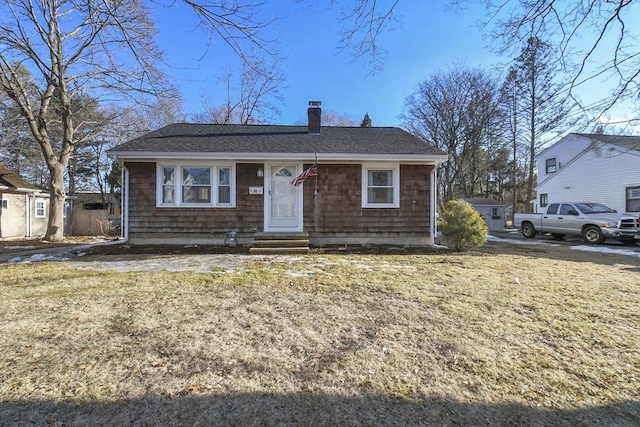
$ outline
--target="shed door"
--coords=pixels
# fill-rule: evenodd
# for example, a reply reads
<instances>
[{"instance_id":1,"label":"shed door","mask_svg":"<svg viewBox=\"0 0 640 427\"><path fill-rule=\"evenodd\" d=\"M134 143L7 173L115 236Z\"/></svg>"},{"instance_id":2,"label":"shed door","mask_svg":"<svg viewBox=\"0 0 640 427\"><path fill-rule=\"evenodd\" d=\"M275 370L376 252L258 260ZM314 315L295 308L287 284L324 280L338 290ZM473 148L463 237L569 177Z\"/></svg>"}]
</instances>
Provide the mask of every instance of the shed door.
<instances>
[{"instance_id":1,"label":"shed door","mask_svg":"<svg viewBox=\"0 0 640 427\"><path fill-rule=\"evenodd\" d=\"M301 212L300 187L296 187L290 183L296 177L297 165L270 165L270 181L268 199L268 205L266 208L268 231L301 231Z\"/></svg>"}]
</instances>

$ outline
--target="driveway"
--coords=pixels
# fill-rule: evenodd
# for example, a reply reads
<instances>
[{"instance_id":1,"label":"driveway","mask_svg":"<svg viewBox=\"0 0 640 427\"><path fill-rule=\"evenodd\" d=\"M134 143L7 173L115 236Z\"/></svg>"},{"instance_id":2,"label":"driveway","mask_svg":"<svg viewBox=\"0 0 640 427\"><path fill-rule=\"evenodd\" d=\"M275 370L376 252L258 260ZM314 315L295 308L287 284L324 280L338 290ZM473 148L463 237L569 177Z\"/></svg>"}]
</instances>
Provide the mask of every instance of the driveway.
<instances>
[{"instance_id":1,"label":"driveway","mask_svg":"<svg viewBox=\"0 0 640 427\"><path fill-rule=\"evenodd\" d=\"M490 232L490 240L497 241L505 240L516 244L531 245L541 244L560 245L575 247L585 250L608 252L613 251L628 251L632 253L637 253L640 257L640 244L632 245L626 245L616 240L607 240L599 245L588 245L579 237L574 237L568 236L561 240L555 240L551 235L539 235L532 239L526 238L518 231L506 231L502 232Z\"/></svg>"}]
</instances>

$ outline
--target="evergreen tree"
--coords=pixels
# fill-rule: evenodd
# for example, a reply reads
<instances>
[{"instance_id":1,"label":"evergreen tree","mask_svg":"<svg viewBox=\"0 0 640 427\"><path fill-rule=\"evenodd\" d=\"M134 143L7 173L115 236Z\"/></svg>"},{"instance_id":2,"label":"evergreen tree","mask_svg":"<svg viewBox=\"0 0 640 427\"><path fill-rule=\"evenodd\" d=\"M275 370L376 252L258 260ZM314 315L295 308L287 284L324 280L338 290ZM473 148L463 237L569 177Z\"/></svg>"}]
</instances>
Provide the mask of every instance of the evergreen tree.
<instances>
[{"instance_id":1,"label":"evergreen tree","mask_svg":"<svg viewBox=\"0 0 640 427\"><path fill-rule=\"evenodd\" d=\"M515 60L515 64L511 69L508 77L513 79L518 102L517 109L512 111L520 125L516 126L522 130L523 138L526 142L527 151L526 160L528 165L527 188L527 200L531 200L533 196L535 158L541 148L553 137L552 132L560 133L569 125L567 117L571 107L568 97L560 93L561 84L555 80L556 71L553 60L553 52L550 45L536 37L530 37L520 55ZM515 129L516 123L512 123Z\"/></svg>"},{"instance_id":2,"label":"evergreen tree","mask_svg":"<svg viewBox=\"0 0 640 427\"><path fill-rule=\"evenodd\" d=\"M369 112L365 113L364 117L360 125L360 127L370 127L372 126L372 122L368 114L368 113Z\"/></svg>"}]
</instances>

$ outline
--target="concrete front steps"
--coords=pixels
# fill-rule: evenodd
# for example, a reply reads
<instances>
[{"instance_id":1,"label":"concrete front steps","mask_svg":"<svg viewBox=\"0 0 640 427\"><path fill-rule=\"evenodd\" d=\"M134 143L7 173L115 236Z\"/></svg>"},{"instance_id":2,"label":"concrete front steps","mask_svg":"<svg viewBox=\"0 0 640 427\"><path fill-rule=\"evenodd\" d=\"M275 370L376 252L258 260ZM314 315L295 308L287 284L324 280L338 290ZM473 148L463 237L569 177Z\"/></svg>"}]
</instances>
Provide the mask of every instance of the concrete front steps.
<instances>
[{"instance_id":1,"label":"concrete front steps","mask_svg":"<svg viewBox=\"0 0 640 427\"><path fill-rule=\"evenodd\" d=\"M266 255L273 254L309 254L309 238L308 233L278 233L260 232L254 234L254 240L250 249L250 254Z\"/></svg>"}]
</instances>

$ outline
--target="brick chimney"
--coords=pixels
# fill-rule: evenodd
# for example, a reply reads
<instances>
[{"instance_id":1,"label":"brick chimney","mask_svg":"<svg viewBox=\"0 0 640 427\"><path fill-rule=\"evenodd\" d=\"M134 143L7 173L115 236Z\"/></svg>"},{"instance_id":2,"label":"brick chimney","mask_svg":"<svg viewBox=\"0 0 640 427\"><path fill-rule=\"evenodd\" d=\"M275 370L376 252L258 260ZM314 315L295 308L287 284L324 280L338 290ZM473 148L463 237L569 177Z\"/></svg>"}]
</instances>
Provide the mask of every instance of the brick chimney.
<instances>
[{"instance_id":1,"label":"brick chimney","mask_svg":"<svg viewBox=\"0 0 640 427\"><path fill-rule=\"evenodd\" d=\"M321 134L321 101L309 101L308 114L308 133L313 134Z\"/></svg>"}]
</instances>

